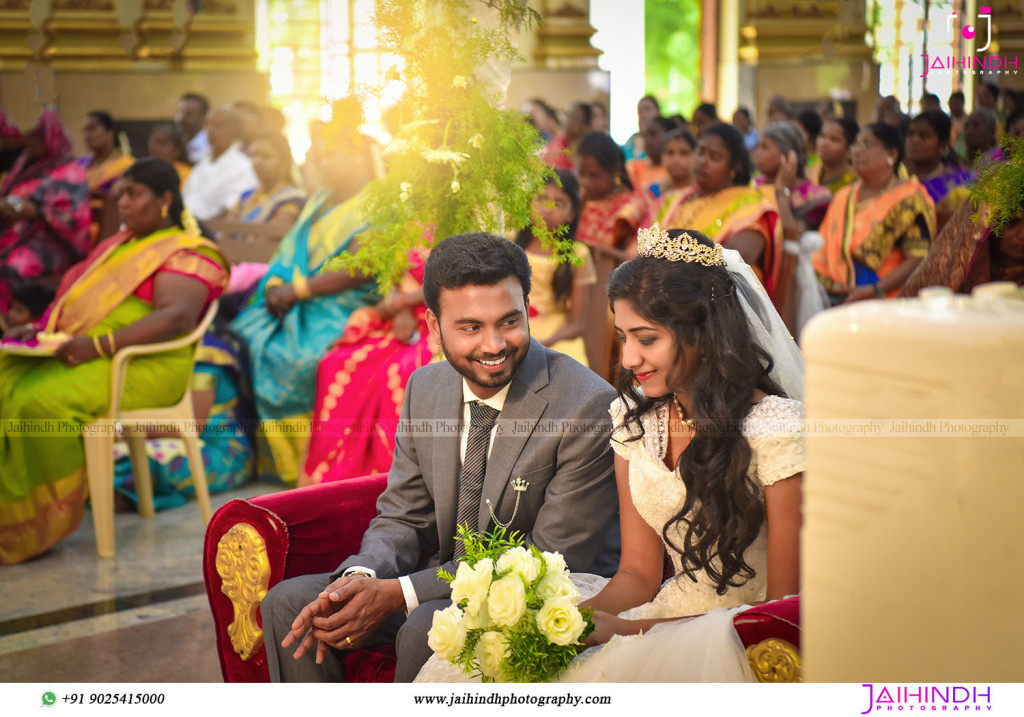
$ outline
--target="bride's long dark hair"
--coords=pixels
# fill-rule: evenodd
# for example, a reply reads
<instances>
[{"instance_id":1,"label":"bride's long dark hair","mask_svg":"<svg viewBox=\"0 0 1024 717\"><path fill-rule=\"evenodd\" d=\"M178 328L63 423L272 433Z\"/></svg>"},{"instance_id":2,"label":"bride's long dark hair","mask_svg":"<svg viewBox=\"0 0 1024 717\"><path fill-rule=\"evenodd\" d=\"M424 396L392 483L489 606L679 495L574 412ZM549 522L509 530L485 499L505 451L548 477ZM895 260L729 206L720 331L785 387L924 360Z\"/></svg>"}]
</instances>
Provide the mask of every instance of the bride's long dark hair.
<instances>
[{"instance_id":1,"label":"bride's long dark hair","mask_svg":"<svg viewBox=\"0 0 1024 717\"><path fill-rule=\"evenodd\" d=\"M754 578L755 570L744 558L744 551L755 541L766 518L759 485L747 475L753 451L740 430L757 390L784 397L784 392L770 377L772 358L754 341L730 274L724 267L638 256L617 268L608 279L607 294L614 310L615 301L628 301L639 315L671 332L676 346L676 367L682 366L683 346L693 346L702 353L692 378L694 435L675 468L687 491L684 503L662 531L665 541L681 554L682 573L694 581L702 570L714 581L719 595ZM619 394L631 400L624 419L629 433L643 437L642 415L672 401L672 396L648 397L639 391L632 372L620 367L617 380ZM713 243L698 232L687 230L691 236L712 247ZM681 546L672 535L677 525L685 532ZM673 239L683 232L677 230L668 232ZM669 376L670 387L678 377Z\"/></svg>"}]
</instances>

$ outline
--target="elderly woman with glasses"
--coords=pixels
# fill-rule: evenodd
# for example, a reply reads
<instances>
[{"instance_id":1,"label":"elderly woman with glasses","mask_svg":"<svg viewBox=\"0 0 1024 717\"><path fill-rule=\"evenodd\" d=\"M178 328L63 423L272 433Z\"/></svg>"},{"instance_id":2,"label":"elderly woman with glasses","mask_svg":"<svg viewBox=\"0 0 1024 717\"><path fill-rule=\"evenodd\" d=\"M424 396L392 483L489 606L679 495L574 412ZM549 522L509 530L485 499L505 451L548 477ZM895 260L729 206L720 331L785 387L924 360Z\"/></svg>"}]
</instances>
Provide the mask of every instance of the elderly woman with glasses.
<instances>
[{"instance_id":1,"label":"elderly woman with glasses","mask_svg":"<svg viewBox=\"0 0 1024 717\"><path fill-rule=\"evenodd\" d=\"M898 129L877 122L862 129L853 147L852 160L859 179L837 192L819 229L826 244L814 257L814 268L834 304L895 295L927 254L929 243L935 234L936 219L934 203L925 188L915 178L901 179L898 170L903 154L904 141Z\"/></svg>"}]
</instances>

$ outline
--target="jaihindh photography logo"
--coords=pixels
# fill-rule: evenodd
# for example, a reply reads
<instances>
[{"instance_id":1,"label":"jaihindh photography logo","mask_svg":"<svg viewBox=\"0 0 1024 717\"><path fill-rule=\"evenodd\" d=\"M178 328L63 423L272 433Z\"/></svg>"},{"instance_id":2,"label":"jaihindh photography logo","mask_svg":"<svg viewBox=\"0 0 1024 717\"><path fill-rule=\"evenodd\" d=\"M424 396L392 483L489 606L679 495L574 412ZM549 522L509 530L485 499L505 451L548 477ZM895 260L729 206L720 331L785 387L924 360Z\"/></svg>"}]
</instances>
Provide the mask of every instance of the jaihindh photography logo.
<instances>
[{"instance_id":1,"label":"jaihindh photography logo","mask_svg":"<svg viewBox=\"0 0 1024 717\"><path fill-rule=\"evenodd\" d=\"M867 698L867 708L859 714L910 712L940 712L961 714L966 712L985 713L992 711L992 690L990 685L943 685L939 686L923 685L916 686L900 685L888 685L880 683L865 683L863 696Z\"/></svg>"},{"instance_id":2,"label":"jaihindh photography logo","mask_svg":"<svg viewBox=\"0 0 1024 717\"><path fill-rule=\"evenodd\" d=\"M980 57L976 55L932 55L921 53L924 60L924 72L920 77L926 77L931 72L936 73L968 72L972 74L1018 74L1018 57L1001 56L997 55ZM985 52L992 43L992 12L990 6L983 6L978 9L976 23L984 26L984 45L980 45L981 35L977 26L967 23L954 11L947 17L946 32L950 38L955 38L957 33L963 38L968 40L976 38L979 45L975 48L975 52Z\"/></svg>"}]
</instances>

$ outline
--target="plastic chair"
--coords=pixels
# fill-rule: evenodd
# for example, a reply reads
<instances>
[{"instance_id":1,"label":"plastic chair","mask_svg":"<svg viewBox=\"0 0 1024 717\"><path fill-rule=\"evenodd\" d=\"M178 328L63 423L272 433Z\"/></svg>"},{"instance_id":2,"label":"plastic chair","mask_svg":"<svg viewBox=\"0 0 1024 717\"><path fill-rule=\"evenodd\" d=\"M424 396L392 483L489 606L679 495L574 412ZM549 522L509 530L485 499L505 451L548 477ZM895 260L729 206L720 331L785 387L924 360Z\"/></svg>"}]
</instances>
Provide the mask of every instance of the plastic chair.
<instances>
[{"instance_id":1,"label":"plastic chair","mask_svg":"<svg viewBox=\"0 0 1024 717\"><path fill-rule=\"evenodd\" d=\"M167 407L145 408L127 411L120 408L128 362L134 357L165 352L196 344L201 340L217 312L219 302L215 300L210 305L196 328L184 337L168 342L129 346L116 351L111 364L111 401L106 415L87 425L84 431L84 443L87 475L94 522L97 551L101 558L113 558L115 550L114 529L114 469L113 450L116 428L119 423L126 431L138 498L139 514L146 519L155 516L152 483L146 451L146 427L156 420L190 427L181 431L203 520L208 523L212 513L199 436L195 428L195 418L190 385L186 385L183 396L177 404Z\"/></svg>"}]
</instances>

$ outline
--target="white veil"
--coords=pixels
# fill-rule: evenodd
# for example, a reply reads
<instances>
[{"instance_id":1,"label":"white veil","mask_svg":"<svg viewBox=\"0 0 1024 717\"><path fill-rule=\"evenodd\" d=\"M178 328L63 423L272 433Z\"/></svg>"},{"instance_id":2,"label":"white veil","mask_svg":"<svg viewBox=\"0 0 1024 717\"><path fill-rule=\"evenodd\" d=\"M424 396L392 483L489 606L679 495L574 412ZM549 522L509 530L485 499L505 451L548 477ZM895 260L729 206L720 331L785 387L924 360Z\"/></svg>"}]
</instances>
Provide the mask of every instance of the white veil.
<instances>
[{"instance_id":1,"label":"white veil","mask_svg":"<svg viewBox=\"0 0 1024 717\"><path fill-rule=\"evenodd\" d=\"M749 323L753 337L757 344L772 357L773 365L770 376L785 392L789 398L803 401L803 384L804 362L800 351L760 282L749 265L745 263L737 251L722 248L727 270L732 278L740 302Z\"/></svg>"}]
</instances>

